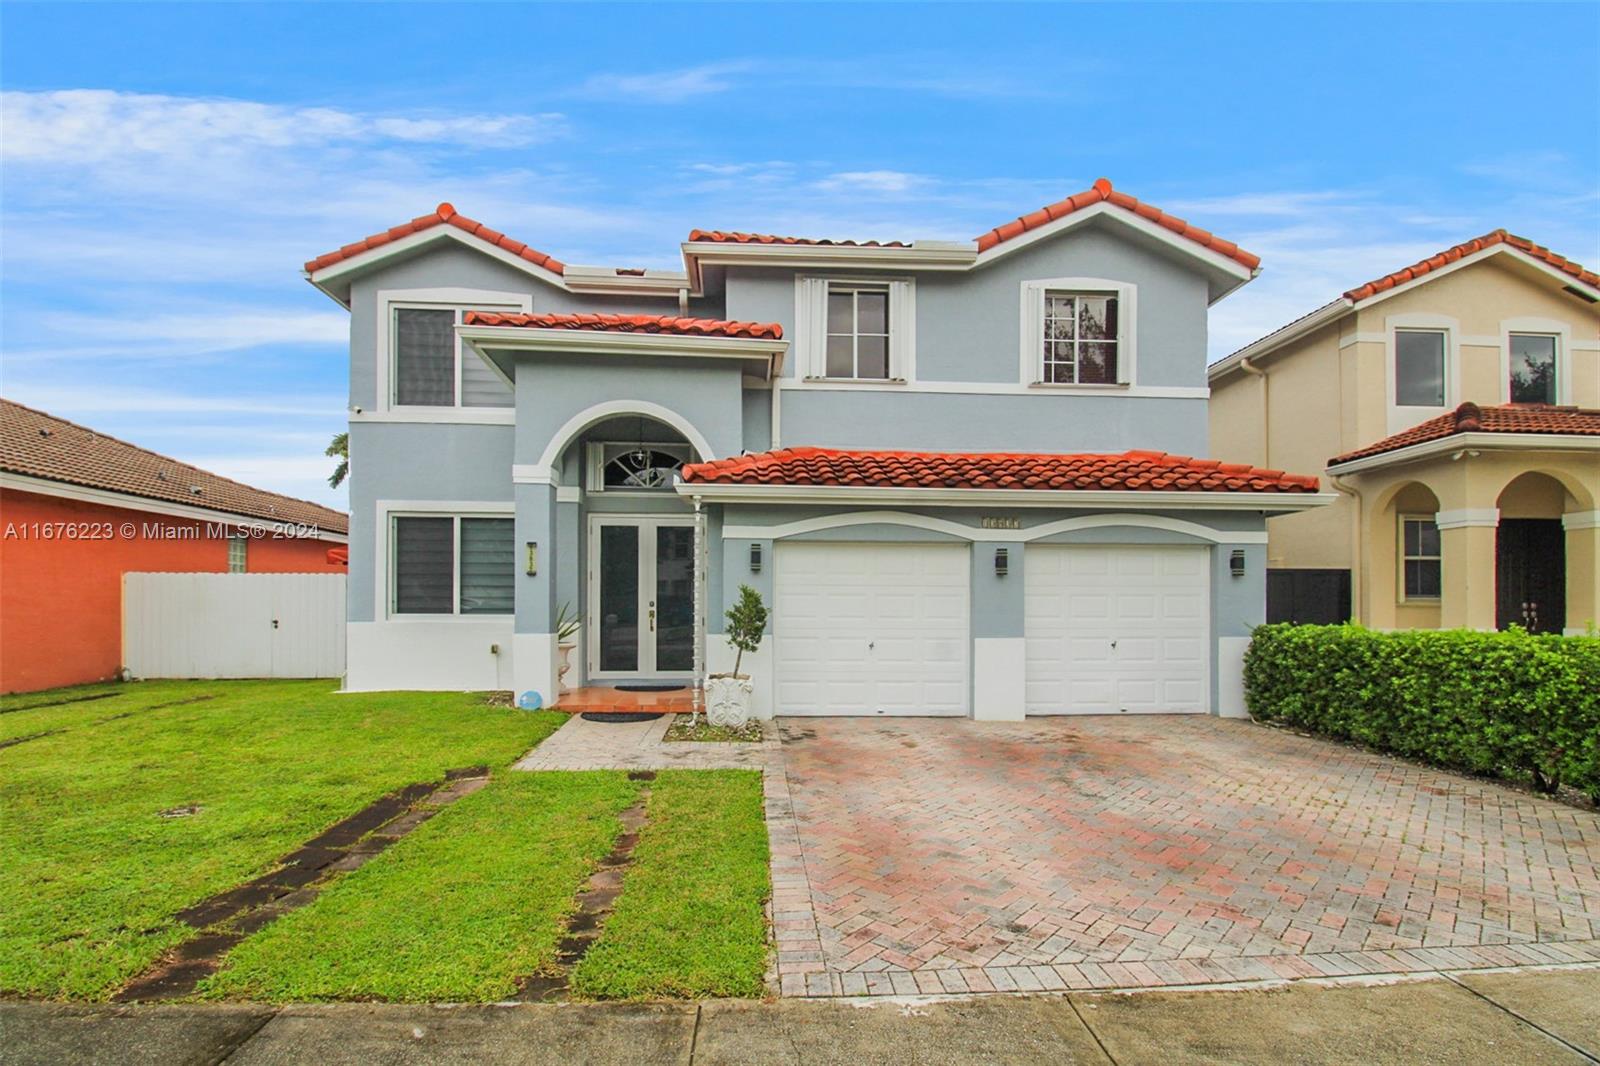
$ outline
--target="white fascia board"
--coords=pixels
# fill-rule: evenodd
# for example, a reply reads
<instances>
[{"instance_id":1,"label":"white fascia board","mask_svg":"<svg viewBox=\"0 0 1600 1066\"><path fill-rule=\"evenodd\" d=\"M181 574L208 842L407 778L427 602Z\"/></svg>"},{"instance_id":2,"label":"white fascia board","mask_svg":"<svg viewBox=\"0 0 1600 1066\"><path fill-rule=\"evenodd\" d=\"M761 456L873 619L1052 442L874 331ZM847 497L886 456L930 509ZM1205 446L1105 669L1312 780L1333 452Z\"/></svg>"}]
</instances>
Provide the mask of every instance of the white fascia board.
<instances>
[{"instance_id":1,"label":"white fascia board","mask_svg":"<svg viewBox=\"0 0 1600 1066\"><path fill-rule=\"evenodd\" d=\"M794 244L696 241L682 243L681 248L689 276L696 291L701 287L703 266L751 265L808 268L857 268L919 270L964 270L970 268L978 257L976 242L916 241L905 247L853 245Z\"/></svg>"},{"instance_id":2,"label":"white fascia board","mask_svg":"<svg viewBox=\"0 0 1600 1066\"><path fill-rule=\"evenodd\" d=\"M1208 380L1213 381L1237 368L1243 360L1261 357L1340 318L1355 306L1351 300L1341 297L1240 349L1206 368Z\"/></svg>"},{"instance_id":3,"label":"white fascia board","mask_svg":"<svg viewBox=\"0 0 1600 1066\"><path fill-rule=\"evenodd\" d=\"M567 264L563 275L566 286L570 291L588 293L647 295L666 297L675 297L679 291L691 287L687 271L646 270L643 274L625 274L612 267Z\"/></svg>"},{"instance_id":4,"label":"white fascia board","mask_svg":"<svg viewBox=\"0 0 1600 1066\"><path fill-rule=\"evenodd\" d=\"M313 523L300 523L282 519L262 518L238 513L191 506L184 504L13 473L0 473L0 489L50 496L91 504L227 525L285 529L302 528ZM319 528L319 536L310 539L348 544L348 535Z\"/></svg>"},{"instance_id":5,"label":"white fascia board","mask_svg":"<svg viewBox=\"0 0 1600 1066\"><path fill-rule=\"evenodd\" d=\"M1340 498L1337 493L1175 492L1123 490L939 489L911 487L885 487L764 485L680 482L675 486L677 494L710 502L740 502L785 504L886 503L943 507L994 506L1038 508L1091 508L1103 510L1239 510L1281 512L1306 510L1328 505Z\"/></svg>"},{"instance_id":6,"label":"white fascia board","mask_svg":"<svg viewBox=\"0 0 1600 1066\"><path fill-rule=\"evenodd\" d=\"M1456 434L1337 464L1327 466L1328 473L1340 476L1391 465L1431 458L1460 451L1513 450L1600 451L1600 437L1578 434L1501 433L1470 432Z\"/></svg>"},{"instance_id":7,"label":"white fascia board","mask_svg":"<svg viewBox=\"0 0 1600 1066\"><path fill-rule=\"evenodd\" d=\"M538 352L635 354L764 361L768 378L780 371L789 342L784 340L731 337L714 337L658 333L638 333L507 326L457 326L460 337L480 355L486 357L485 350Z\"/></svg>"}]
</instances>

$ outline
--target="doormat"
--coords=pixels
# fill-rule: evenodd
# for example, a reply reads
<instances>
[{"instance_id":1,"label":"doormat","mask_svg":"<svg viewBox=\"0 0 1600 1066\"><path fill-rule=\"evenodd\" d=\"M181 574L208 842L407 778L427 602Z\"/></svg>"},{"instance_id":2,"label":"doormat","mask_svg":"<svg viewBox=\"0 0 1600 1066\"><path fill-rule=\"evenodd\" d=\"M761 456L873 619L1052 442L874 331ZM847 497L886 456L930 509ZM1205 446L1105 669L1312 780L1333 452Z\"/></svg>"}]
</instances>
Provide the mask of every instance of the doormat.
<instances>
[{"instance_id":1,"label":"doormat","mask_svg":"<svg viewBox=\"0 0 1600 1066\"><path fill-rule=\"evenodd\" d=\"M664 716L662 712L583 712L579 715L583 720L610 724L633 723L656 720Z\"/></svg>"},{"instance_id":2,"label":"doormat","mask_svg":"<svg viewBox=\"0 0 1600 1066\"><path fill-rule=\"evenodd\" d=\"M632 692L668 692L683 691L687 689L687 685L677 684L621 684L614 686L617 691Z\"/></svg>"}]
</instances>

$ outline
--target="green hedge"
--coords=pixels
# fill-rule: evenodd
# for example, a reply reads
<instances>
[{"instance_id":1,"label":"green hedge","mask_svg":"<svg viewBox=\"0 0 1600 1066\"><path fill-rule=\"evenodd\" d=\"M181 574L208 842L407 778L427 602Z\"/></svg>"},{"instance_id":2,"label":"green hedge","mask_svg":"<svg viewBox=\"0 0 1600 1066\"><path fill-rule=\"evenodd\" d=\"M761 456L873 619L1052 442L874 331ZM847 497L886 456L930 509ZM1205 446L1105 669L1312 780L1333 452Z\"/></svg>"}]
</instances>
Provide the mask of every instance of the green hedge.
<instances>
[{"instance_id":1,"label":"green hedge","mask_svg":"<svg viewBox=\"0 0 1600 1066\"><path fill-rule=\"evenodd\" d=\"M1279 722L1445 767L1527 782L1548 793L1564 784L1585 791L1600 802L1600 639L1460 630L1379 632L1352 625L1318 626L1272 624L1255 628L1245 662L1246 703L1258 721Z\"/></svg>"}]
</instances>

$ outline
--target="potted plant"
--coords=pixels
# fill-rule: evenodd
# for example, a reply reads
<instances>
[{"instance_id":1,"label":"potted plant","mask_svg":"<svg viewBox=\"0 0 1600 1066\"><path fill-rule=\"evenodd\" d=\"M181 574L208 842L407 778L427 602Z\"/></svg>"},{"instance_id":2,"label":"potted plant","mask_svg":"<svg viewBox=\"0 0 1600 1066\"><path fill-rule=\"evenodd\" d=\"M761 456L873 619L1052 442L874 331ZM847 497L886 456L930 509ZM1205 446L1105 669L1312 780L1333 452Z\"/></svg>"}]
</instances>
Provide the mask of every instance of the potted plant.
<instances>
[{"instance_id":1,"label":"potted plant","mask_svg":"<svg viewBox=\"0 0 1600 1066\"><path fill-rule=\"evenodd\" d=\"M743 725L751 718L753 699L753 683L749 676L741 673L742 655L747 652L754 653L759 647L768 619L769 612L759 593L748 585L740 585L738 601L726 611L726 638L737 654L732 673L711 674L707 679L706 698L706 719L713 725L731 727Z\"/></svg>"},{"instance_id":2,"label":"potted plant","mask_svg":"<svg viewBox=\"0 0 1600 1066\"><path fill-rule=\"evenodd\" d=\"M555 623L560 661L558 672L558 690L563 693L570 691L563 679L571 667L570 654L577 644L573 638L581 628L581 617L572 610L571 602L560 605Z\"/></svg>"}]
</instances>

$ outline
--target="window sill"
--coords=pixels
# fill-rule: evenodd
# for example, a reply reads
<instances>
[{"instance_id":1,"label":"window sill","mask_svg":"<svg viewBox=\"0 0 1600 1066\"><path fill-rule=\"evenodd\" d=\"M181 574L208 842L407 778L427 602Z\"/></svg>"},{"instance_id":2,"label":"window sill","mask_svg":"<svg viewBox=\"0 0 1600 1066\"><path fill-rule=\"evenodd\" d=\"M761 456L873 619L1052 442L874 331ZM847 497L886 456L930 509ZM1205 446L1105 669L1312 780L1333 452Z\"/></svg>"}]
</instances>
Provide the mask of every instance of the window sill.
<instances>
[{"instance_id":1,"label":"window sill","mask_svg":"<svg viewBox=\"0 0 1600 1066\"><path fill-rule=\"evenodd\" d=\"M509 621L514 619L514 612L494 613L448 614L401 613L391 611L385 619L390 622L406 623L411 622L427 622L431 623L444 622Z\"/></svg>"},{"instance_id":2,"label":"window sill","mask_svg":"<svg viewBox=\"0 0 1600 1066\"><path fill-rule=\"evenodd\" d=\"M1027 388L1049 391L1115 392L1120 391L1129 391L1132 383L1124 382L1098 384L1094 383L1061 383L1038 381L1025 383Z\"/></svg>"},{"instance_id":3,"label":"window sill","mask_svg":"<svg viewBox=\"0 0 1600 1066\"><path fill-rule=\"evenodd\" d=\"M516 417L515 407L478 407L406 406L388 408L383 410L351 412L348 419L352 422L514 425Z\"/></svg>"},{"instance_id":4,"label":"window sill","mask_svg":"<svg viewBox=\"0 0 1600 1066\"><path fill-rule=\"evenodd\" d=\"M1411 597L1396 600L1396 606L1436 607L1442 604L1442 598L1438 597Z\"/></svg>"},{"instance_id":5,"label":"window sill","mask_svg":"<svg viewBox=\"0 0 1600 1066\"><path fill-rule=\"evenodd\" d=\"M907 379L899 377L881 378L852 378L808 376L801 379L804 384L851 385L908 385Z\"/></svg>"}]
</instances>

